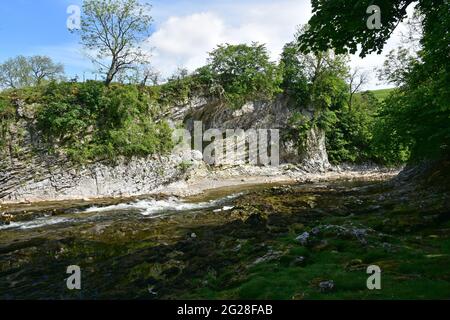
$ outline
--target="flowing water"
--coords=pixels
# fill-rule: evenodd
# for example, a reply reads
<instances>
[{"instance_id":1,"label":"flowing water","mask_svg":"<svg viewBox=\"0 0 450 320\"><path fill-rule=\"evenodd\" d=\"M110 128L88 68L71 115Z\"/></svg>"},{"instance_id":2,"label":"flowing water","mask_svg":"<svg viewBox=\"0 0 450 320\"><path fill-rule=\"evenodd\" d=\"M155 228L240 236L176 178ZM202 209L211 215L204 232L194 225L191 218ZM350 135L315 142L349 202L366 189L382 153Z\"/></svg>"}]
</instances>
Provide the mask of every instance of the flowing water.
<instances>
[{"instance_id":1,"label":"flowing water","mask_svg":"<svg viewBox=\"0 0 450 320\"><path fill-rule=\"evenodd\" d=\"M369 182L339 183L283 186L279 185L245 186L217 190L189 199L163 197L105 201L95 204L68 202L8 208L13 217L10 222L0 225L0 299L93 299L116 298L122 299L199 298L290 298L270 290L271 284L260 284L258 291L245 294L246 281L252 281L254 265L294 259L298 245L294 240L296 235L319 223L342 223L345 227L355 214L370 211L379 216L399 202L398 195L383 206L378 205L382 196L386 197L385 185ZM81 268L81 290L68 290L67 285L67 266L76 265ZM389 236L378 239L375 234L366 237L375 243L387 243ZM375 222L355 220L351 230L363 222L373 227ZM336 239L328 238L321 245L326 247ZM341 244L337 242L329 253L336 252ZM311 270L320 270L322 263L316 260L317 266ZM290 263L282 272L292 272ZM449 288L447 281L439 293ZM265 290L269 290L265 296L257 296ZM367 244L362 250L368 251Z\"/></svg>"}]
</instances>

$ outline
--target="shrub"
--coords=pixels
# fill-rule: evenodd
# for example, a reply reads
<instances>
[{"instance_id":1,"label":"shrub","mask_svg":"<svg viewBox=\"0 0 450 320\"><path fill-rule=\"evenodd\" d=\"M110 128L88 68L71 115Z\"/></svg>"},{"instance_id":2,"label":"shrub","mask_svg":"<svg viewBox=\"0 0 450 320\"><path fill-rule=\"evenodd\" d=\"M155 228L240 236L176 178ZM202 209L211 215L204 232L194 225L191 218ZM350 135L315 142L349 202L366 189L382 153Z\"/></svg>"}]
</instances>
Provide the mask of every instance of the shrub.
<instances>
[{"instance_id":1,"label":"shrub","mask_svg":"<svg viewBox=\"0 0 450 320\"><path fill-rule=\"evenodd\" d=\"M282 75L280 70L276 64L270 61L265 45L254 43L251 46L243 44L237 45L221 45L216 49L210 53L209 62L207 66L198 70L198 78L202 80L207 85L211 87L215 93L220 95L232 108L241 108L246 102L254 100L271 100L276 94L281 92L280 86L282 79Z\"/></svg>"},{"instance_id":2,"label":"shrub","mask_svg":"<svg viewBox=\"0 0 450 320\"><path fill-rule=\"evenodd\" d=\"M98 82L90 81L85 83L75 84L59 84L53 83L46 88L37 116L37 127L42 133L46 142L51 143L74 160L79 162L102 159L109 159L113 160L120 156L142 156L170 151L171 145L171 129L165 121L154 123L153 118L152 100L146 90L136 86L112 85L107 87Z\"/></svg>"}]
</instances>

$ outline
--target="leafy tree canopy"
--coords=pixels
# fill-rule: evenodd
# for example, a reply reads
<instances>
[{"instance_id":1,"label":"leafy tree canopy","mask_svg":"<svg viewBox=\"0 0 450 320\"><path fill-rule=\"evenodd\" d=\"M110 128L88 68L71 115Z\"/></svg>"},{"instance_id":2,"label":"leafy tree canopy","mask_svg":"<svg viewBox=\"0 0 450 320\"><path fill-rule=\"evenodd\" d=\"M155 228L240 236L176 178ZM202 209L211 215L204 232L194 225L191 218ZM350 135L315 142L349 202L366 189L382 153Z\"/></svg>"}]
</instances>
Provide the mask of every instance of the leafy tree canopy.
<instances>
[{"instance_id":1,"label":"leafy tree canopy","mask_svg":"<svg viewBox=\"0 0 450 320\"><path fill-rule=\"evenodd\" d=\"M335 49L337 53L356 53L358 49L358 45L361 45L361 56L363 57L373 52L381 53L386 42L390 37L394 29L407 15L407 7L416 0L381 0L377 1L369 0L312 0L313 16L309 22L309 29L299 37L302 51L324 51L331 48ZM367 28L367 20L369 16L366 9L372 5L380 6L382 27L381 29L371 29ZM424 0L421 2L426 2L430 0Z\"/></svg>"},{"instance_id":2,"label":"leafy tree canopy","mask_svg":"<svg viewBox=\"0 0 450 320\"><path fill-rule=\"evenodd\" d=\"M221 45L210 54L209 60L207 66L198 70L199 77L204 81L208 81L210 85L234 107L239 108L248 101L271 99L275 94L280 92L281 74L276 64L270 61L266 47L262 44L254 43L251 45L242 44L238 45Z\"/></svg>"},{"instance_id":3,"label":"leafy tree canopy","mask_svg":"<svg viewBox=\"0 0 450 320\"><path fill-rule=\"evenodd\" d=\"M0 88L20 88L28 86L40 85L44 81L59 80L63 78L64 72L64 68L62 64L54 63L51 58L44 56L34 56L30 57L18 56L17 57L9 59L0 65Z\"/></svg>"},{"instance_id":4,"label":"leafy tree canopy","mask_svg":"<svg viewBox=\"0 0 450 320\"><path fill-rule=\"evenodd\" d=\"M142 42L146 39L149 34L152 18L149 13L151 7L146 4L142 4L137 0L85 0L83 4L83 14L81 24L81 39L82 43L87 50L95 52L95 56L91 57L93 61L100 66L100 71L105 74L105 82L107 85L111 83L116 75L127 70L134 68L141 63L145 63L148 58L144 50L141 49Z\"/></svg>"},{"instance_id":5,"label":"leafy tree canopy","mask_svg":"<svg viewBox=\"0 0 450 320\"><path fill-rule=\"evenodd\" d=\"M366 20L368 16L366 12L367 7L376 3L368 0L312 0L314 14L309 23L309 29L299 37L300 49L305 52L314 51L321 51L332 48L338 52L348 52L355 53L361 44L361 56L374 52L380 52L395 28L406 16L406 8L414 2L418 11L422 17L422 29L421 48L415 57L408 56L400 49L396 55L390 56L386 65L395 69L384 73L385 78L401 86L391 98L385 101L382 115L386 126L384 131L391 141L407 146L412 152L412 159L419 160L425 158L443 157L450 155L450 91L449 87L450 79L449 65L450 55L450 38L448 34L450 23L450 3L446 0L413 0L377 1L377 5L381 8L382 29L367 29Z\"/></svg>"}]
</instances>

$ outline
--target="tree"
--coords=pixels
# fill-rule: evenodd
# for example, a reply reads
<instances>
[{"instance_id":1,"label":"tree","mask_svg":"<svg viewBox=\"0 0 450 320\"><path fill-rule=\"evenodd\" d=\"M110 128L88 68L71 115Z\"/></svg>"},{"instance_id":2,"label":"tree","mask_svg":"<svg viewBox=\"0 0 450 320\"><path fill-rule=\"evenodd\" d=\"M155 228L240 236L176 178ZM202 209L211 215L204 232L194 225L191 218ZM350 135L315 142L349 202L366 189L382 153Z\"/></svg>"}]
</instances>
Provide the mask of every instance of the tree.
<instances>
[{"instance_id":1,"label":"tree","mask_svg":"<svg viewBox=\"0 0 450 320\"><path fill-rule=\"evenodd\" d=\"M367 83L369 80L369 75L366 71L362 71L360 68L356 67L349 74L348 78L349 92L348 105L351 110L353 102L353 101L355 94L361 90Z\"/></svg>"},{"instance_id":2,"label":"tree","mask_svg":"<svg viewBox=\"0 0 450 320\"><path fill-rule=\"evenodd\" d=\"M123 84L126 83L143 86L147 86L149 84L154 85L158 85L162 78L161 73L148 64L142 64L131 68L122 70L116 74L116 81Z\"/></svg>"},{"instance_id":3,"label":"tree","mask_svg":"<svg viewBox=\"0 0 450 320\"><path fill-rule=\"evenodd\" d=\"M284 91L290 98L294 100L296 105L300 107L305 105L309 95L308 90L308 80L304 71L303 67L300 62L298 56L299 54L296 42L292 42L285 45L282 52L280 65L281 65L283 72L283 81L281 85Z\"/></svg>"},{"instance_id":4,"label":"tree","mask_svg":"<svg viewBox=\"0 0 450 320\"><path fill-rule=\"evenodd\" d=\"M279 85L282 81L281 74L276 64L270 61L265 45L256 43L250 45L243 44L237 45L221 45L210 53L207 67L199 71L200 74L209 76L213 86L219 88L218 91L233 108L240 108L247 102L253 100L269 100L273 98L275 94L281 92Z\"/></svg>"},{"instance_id":5,"label":"tree","mask_svg":"<svg viewBox=\"0 0 450 320\"><path fill-rule=\"evenodd\" d=\"M18 56L19 57L12 58L0 65L0 86L8 88L19 88L27 86L41 85L44 80L58 80L63 78L64 74L64 68L62 64L54 63L48 56L34 56L30 57Z\"/></svg>"},{"instance_id":6,"label":"tree","mask_svg":"<svg viewBox=\"0 0 450 320\"><path fill-rule=\"evenodd\" d=\"M391 50L387 55L382 67L377 69L377 75L379 80L384 82L393 84L397 86L401 86L405 84L409 73L412 71L411 68L414 64L417 59L417 56L413 55L408 49L403 47L400 47L395 50Z\"/></svg>"},{"instance_id":7,"label":"tree","mask_svg":"<svg viewBox=\"0 0 450 320\"><path fill-rule=\"evenodd\" d=\"M9 59L0 65L0 86L7 88L19 88L31 85L32 83L31 74L31 70L30 65L27 58L23 56L19 56L17 57Z\"/></svg>"},{"instance_id":8,"label":"tree","mask_svg":"<svg viewBox=\"0 0 450 320\"><path fill-rule=\"evenodd\" d=\"M394 127L388 132L394 132L398 139L411 149L411 155L414 160L450 157L450 128L448 124L450 116L450 89L448 85L450 83L449 46L448 27L450 23L450 2L443 0L381 0L376 2L381 7L383 27L379 30L369 30L364 22L366 18L365 9L372 1L359 1L355 4L354 0L316 0L312 2L314 15L309 22L310 27L307 32L299 37L300 47L305 52L333 48L339 52L356 52L358 45L361 45L361 57L371 52L381 52L386 42L396 27L406 16L406 9L411 3L416 3L416 8L422 17L420 29L422 33L420 44L421 48L414 59L404 59L400 66L407 67L392 74L388 77L400 83L400 87L384 106L384 122Z\"/></svg>"},{"instance_id":9,"label":"tree","mask_svg":"<svg viewBox=\"0 0 450 320\"><path fill-rule=\"evenodd\" d=\"M418 0L379 0L375 3L371 0L363 0L359 1L349 0L312 0L313 16L309 22L309 27L307 31L299 36L302 51L306 52L311 51L324 51L332 48L338 53L357 53L359 44L361 48L360 56L363 57L373 52L381 53L385 44L398 24L407 16L407 9L409 5ZM366 22L368 18L367 9L371 4L376 4L381 9L381 15L382 29L369 29ZM443 0L433 0L430 2L440 2ZM421 0L422 3L430 0Z\"/></svg>"},{"instance_id":10,"label":"tree","mask_svg":"<svg viewBox=\"0 0 450 320\"><path fill-rule=\"evenodd\" d=\"M283 51L281 62L283 73L283 90L293 99L296 109L293 116L290 120L291 130L290 136L296 143L299 149L300 156L306 165L310 166L314 169L324 169L329 166L325 140L326 133L336 120L335 111L341 108L347 98L348 87L345 81L348 75L348 56L337 55L331 50L314 53L302 53L298 51L298 43L295 41L286 45ZM305 28L300 28L299 33L304 32Z\"/></svg>"},{"instance_id":11,"label":"tree","mask_svg":"<svg viewBox=\"0 0 450 320\"><path fill-rule=\"evenodd\" d=\"M149 83L154 86L158 85L160 83L162 76L160 72L151 66L149 65L145 65L139 70L138 71L138 76L140 80L140 84L141 86L145 86Z\"/></svg>"},{"instance_id":12,"label":"tree","mask_svg":"<svg viewBox=\"0 0 450 320\"><path fill-rule=\"evenodd\" d=\"M94 51L95 55L91 59L100 66L100 71L105 74L105 84L109 85L117 74L125 70L130 69L141 63L145 62L148 58L145 52L141 49L140 45L148 36L152 19L149 13L151 7L147 4L142 4L137 0L85 0L83 6L83 13L81 21L81 40L84 47L89 51Z\"/></svg>"},{"instance_id":13,"label":"tree","mask_svg":"<svg viewBox=\"0 0 450 320\"><path fill-rule=\"evenodd\" d=\"M31 74L33 79L34 84L39 85L41 84L43 80L56 80L62 78L64 73L64 65L55 63L49 57L45 56L33 56L28 59L29 66L31 70Z\"/></svg>"},{"instance_id":14,"label":"tree","mask_svg":"<svg viewBox=\"0 0 450 320\"><path fill-rule=\"evenodd\" d=\"M301 100L297 99L297 103L301 107L307 107L313 112L317 114L328 109L334 104L341 103L345 95L347 88L345 81L349 74L348 63L348 56L344 55L338 55L332 50L305 53L298 50L300 43L295 41L286 45L283 51L281 61L284 70L283 83L284 89L293 94L301 93ZM301 27L297 34L297 38L306 31L306 27Z\"/></svg>"}]
</instances>

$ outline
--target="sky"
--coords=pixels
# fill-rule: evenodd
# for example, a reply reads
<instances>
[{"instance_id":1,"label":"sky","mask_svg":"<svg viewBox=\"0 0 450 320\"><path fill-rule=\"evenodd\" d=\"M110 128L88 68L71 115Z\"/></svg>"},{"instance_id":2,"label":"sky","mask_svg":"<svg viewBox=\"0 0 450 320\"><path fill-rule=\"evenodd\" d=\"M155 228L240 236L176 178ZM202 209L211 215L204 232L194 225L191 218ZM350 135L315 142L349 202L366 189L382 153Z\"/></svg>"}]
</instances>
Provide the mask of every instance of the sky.
<instances>
[{"instance_id":1,"label":"sky","mask_svg":"<svg viewBox=\"0 0 450 320\"><path fill-rule=\"evenodd\" d=\"M146 42L146 48L151 48L151 64L166 77L170 75L179 68L186 68L191 71L205 64L209 52L219 44L228 43L232 44L258 42L266 44L273 61L277 61L284 44L291 41L298 25L307 23L311 15L310 0L147 0L152 6L153 23L150 36ZM84 74L87 79L95 79L95 69L79 42L79 35L69 32L66 26L69 15L66 10L72 5L81 6L83 0L19 0L9 1L1 0L0 5L0 63L9 58L19 55L48 55L56 61L64 64L66 72L71 78L77 74L81 80ZM396 32L386 45L383 56L374 54L362 59L354 55L351 63L353 67L358 66L369 72L384 62L384 55L399 44L399 32ZM366 86L367 90L389 87L372 77Z\"/></svg>"}]
</instances>

